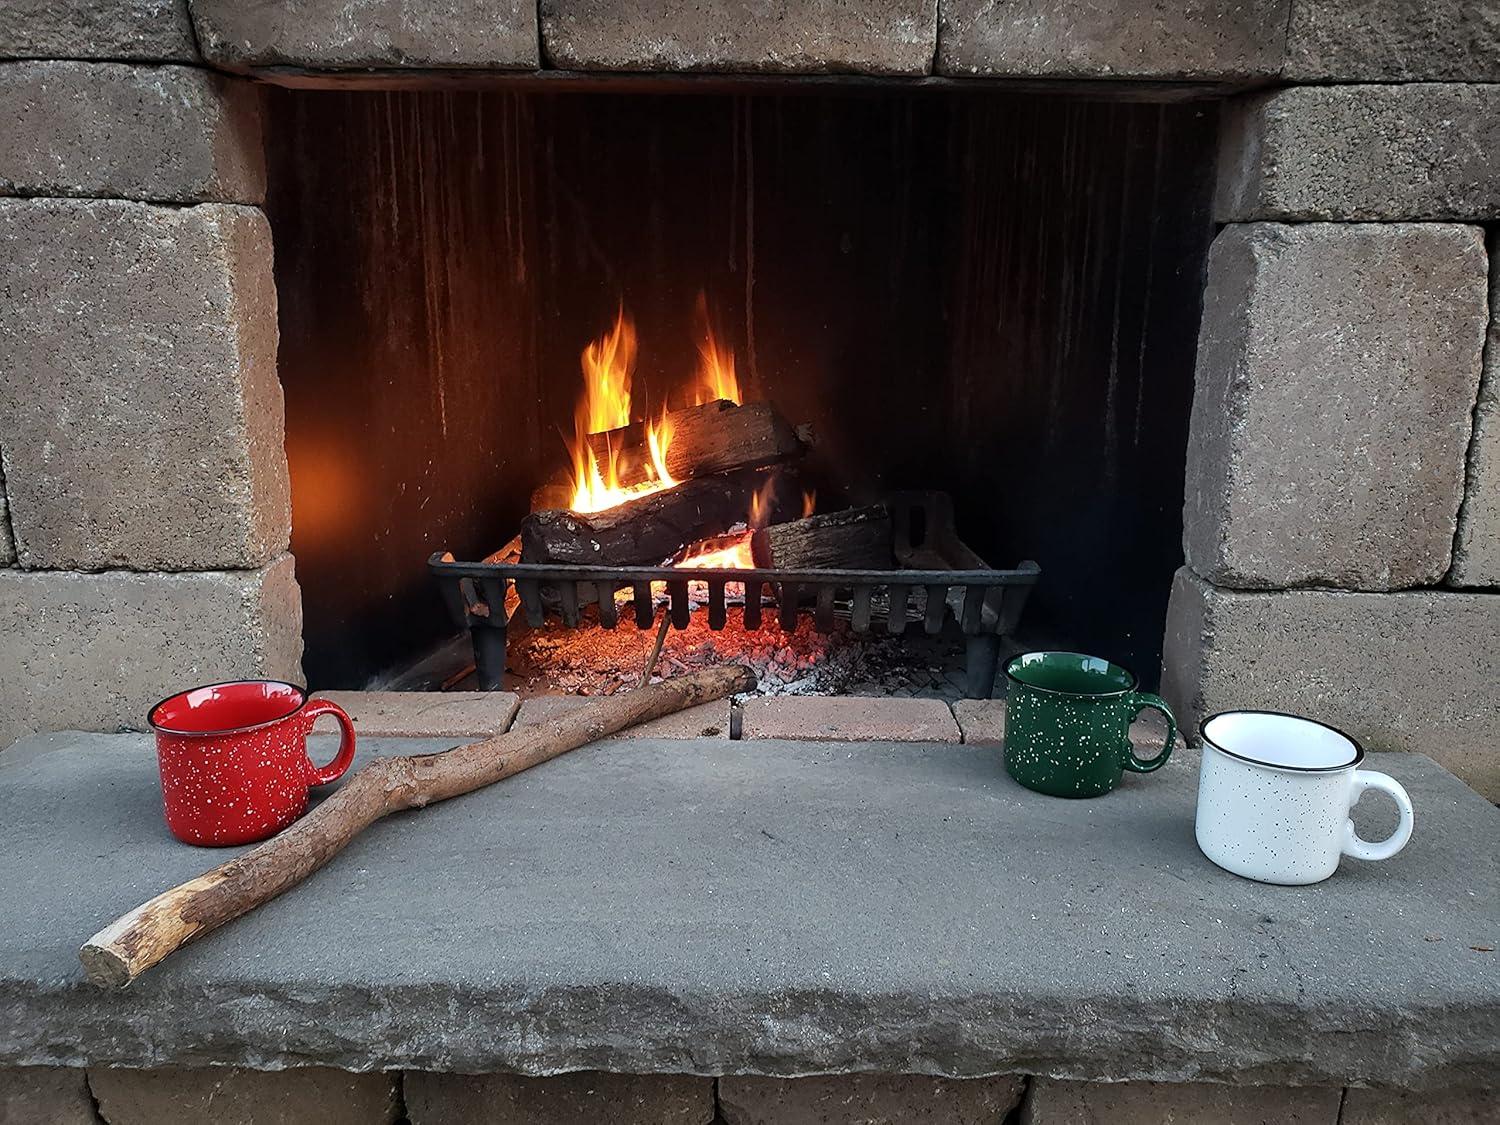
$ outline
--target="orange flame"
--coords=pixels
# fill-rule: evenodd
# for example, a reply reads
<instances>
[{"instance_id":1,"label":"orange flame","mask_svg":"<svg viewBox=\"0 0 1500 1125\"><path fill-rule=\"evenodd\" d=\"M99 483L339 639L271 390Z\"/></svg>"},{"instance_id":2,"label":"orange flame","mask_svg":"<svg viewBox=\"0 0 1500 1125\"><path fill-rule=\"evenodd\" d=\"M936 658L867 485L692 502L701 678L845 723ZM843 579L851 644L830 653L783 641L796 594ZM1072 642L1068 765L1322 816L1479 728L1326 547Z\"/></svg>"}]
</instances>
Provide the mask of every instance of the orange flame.
<instances>
[{"instance_id":1,"label":"orange flame","mask_svg":"<svg viewBox=\"0 0 1500 1125\"><path fill-rule=\"evenodd\" d=\"M805 519L814 514L816 501L816 489L804 490L803 498L801 518Z\"/></svg>"},{"instance_id":2,"label":"orange flame","mask_svg":"<svg viewBox=\"0 0 1500 1125\"><path fill-rule=\"evenodd\" d=\"M697 304L697 317L702 327L703 339L699 344L700 362L688 405L699 405L718 400L727 400L740 405L743 400L736 374L733 353L720 345L707 312L706 297L700 292Z\"/></svg>"},{"instance_id":3,"label":"orange flame","mask_svg":"<svg viewBox=\"0 0 1500 1125\"><path fill-rule=\"evenodd\" d=\"M584 514L604 510L634 498L671 487L678 483L666 469L666 456L673 428L665 413L659 421L645 426L652 478L627 487L620 483L618 468L620 450L611 442L603 467L588 440L588 436L629 426L631 409L631 381L636 357L636 337L634 326L621 308L612 329L584 349L581 359L585 388L575 415L575 437L569 448L573 463L574 491L571 509Z\"/></svg>"},{"instance_id":4,"label":"orange flame","mask_svg":"<svg viewBox=\"0 0 1500 1125\"><path fill-rule=\"evenodd\" d=\"M752 533L747 531L733 544L719 545L690 556L675 564L677 568L698 569L752 569L754 564L751 546Z\"/></svg>"}]
</instances>

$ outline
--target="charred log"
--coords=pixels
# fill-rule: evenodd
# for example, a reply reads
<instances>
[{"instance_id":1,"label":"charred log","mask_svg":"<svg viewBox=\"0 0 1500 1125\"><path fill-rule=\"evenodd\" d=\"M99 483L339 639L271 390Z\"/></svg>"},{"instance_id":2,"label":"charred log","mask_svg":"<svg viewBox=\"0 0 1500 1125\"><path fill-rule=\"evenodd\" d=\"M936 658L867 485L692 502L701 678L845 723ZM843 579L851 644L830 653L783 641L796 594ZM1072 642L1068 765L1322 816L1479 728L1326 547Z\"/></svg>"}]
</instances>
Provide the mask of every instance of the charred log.
<instances>
[{"instance_id":1,"label":"charred log","mask_svg":"<svg viewBox=\"0 0 1500 1125\"><path fill-rule=\"evenodd\" d=\"M790 570L813 569L890 569L894 564L894 541L891 517L884 504L811 516L758 529L752 539L752 553L757 566Z\"/></svg>"},{"instance_id":2,"label":"charred log","mask_svg":"<svg viewBox=\"0 0 1500 1125\"><path fill-rule=\"evenodd\" d=\"M766 402L736 405L723 399L667 414L671 435L665 458L667 472L679 481L743 467L769 465L798 455L805 450L795 431ZM644 424L634 423L627 427L588 436L589 444L600 465L605 467L613 455L620 483L627 487L652 477Z\"/></svg>"}]
</instances>

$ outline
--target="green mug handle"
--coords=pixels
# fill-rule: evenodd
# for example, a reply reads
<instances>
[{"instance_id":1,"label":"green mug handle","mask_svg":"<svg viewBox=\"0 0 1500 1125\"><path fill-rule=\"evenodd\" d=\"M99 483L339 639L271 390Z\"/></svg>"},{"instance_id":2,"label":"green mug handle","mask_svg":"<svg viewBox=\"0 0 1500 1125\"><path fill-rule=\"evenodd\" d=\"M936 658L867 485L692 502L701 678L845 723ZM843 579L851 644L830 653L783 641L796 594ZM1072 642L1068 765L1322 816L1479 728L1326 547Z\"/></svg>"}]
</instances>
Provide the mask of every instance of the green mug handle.
<instances>
[{"instance_id":1,"label":"green mug handle","mask_svg":"<svg viewBox=\"0 0 1500 1125\"><path fill-rule=\"evenodd\" d=\"M1127 735L1123 756L1123 765L1128 770L1140 773L1148 773L1158 769L1168 761L1177 735L1175 718L1166 703L1159 697L1151 693L1133 692L1127 699L1127 705L1134 704L1135 708L1131 716L1131 723L1145 709L1157 710L1167 721L1168 729L1165 745L1155 757L1144 761L1136 756Z\"/></svg>"}]
</instances>

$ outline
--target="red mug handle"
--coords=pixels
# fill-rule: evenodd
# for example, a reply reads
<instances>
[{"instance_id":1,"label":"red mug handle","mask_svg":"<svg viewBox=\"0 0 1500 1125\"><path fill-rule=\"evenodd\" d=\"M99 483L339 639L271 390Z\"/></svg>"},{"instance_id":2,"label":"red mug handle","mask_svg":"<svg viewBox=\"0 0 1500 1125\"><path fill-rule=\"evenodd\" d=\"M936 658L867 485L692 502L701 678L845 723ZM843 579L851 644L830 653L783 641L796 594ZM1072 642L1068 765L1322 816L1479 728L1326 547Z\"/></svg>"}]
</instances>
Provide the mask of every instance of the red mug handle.
<instances>
[{"instance_id":1,"label":"red mug handle","mask_svg":"<svg viewBox=\"0 0 1500 1125\"><path fill-rule=\"evenodd\" d=\"M312 785L321 785L330 783L340 778L348 769L352 762L355 751L355 730L352 720L342 708L332 701L315 699L308 702L303 709L303 714L307 718L309 734L313 721L320 715L329 714L335 717L340 727L340 745L334 758L327 766L318 767L308 759L312 774Z\"/></svg>"}]
</instances>

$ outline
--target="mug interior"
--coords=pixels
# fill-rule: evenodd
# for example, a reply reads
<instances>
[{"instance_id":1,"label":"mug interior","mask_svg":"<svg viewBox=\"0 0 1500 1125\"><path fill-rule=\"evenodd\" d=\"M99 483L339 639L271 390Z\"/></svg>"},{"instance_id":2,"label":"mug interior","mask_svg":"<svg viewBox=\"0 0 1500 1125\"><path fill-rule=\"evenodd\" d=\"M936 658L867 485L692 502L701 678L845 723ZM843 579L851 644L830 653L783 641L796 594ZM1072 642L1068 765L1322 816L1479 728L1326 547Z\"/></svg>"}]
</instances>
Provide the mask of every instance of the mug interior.
<instances>
[{"instance_id":1,"label":"mug interior","mask_svg":"<svg viewBox=\"0 0 1500 1125\"><path fill-rule=\"evenodd\" d=\"M1341 769L1358 763L1363 757L1363 750L1355 740L1336 729L1310 719L1273 712L1235 711L1214 715L1202 723L1201 732L1205 743L1234 757L1260 764L1286 769L1312 771Z\"/></svg>"},{"instance_id":2,"label":"mug interior","mask_svg":"<svg viewBox=\"0 0 1500 1125\"><path fill-rule=\"evenodd\" d=\"M155 729L165 733L201 735L234 733L280 720L300 710L306 699L306 692L295 685L279 681L236 681L199 687L167 698L152 708L148 715L148 723Z\"/></svg>"},{"instance_id":3,"label":"mug interior","mask_svg":"<svg viewBox=\"0 0 1500 1125\"><path fill-rule=\"evenodd\" d=\"M1102 696L1123 694L1134 690L1137 680L1131 672L1105 659L1085 654L1066 652L1034 652L1018 655L1006 664L1006 675L1011 680L1040 690L1076 695Z\"/></svg>"}]
</instances>

